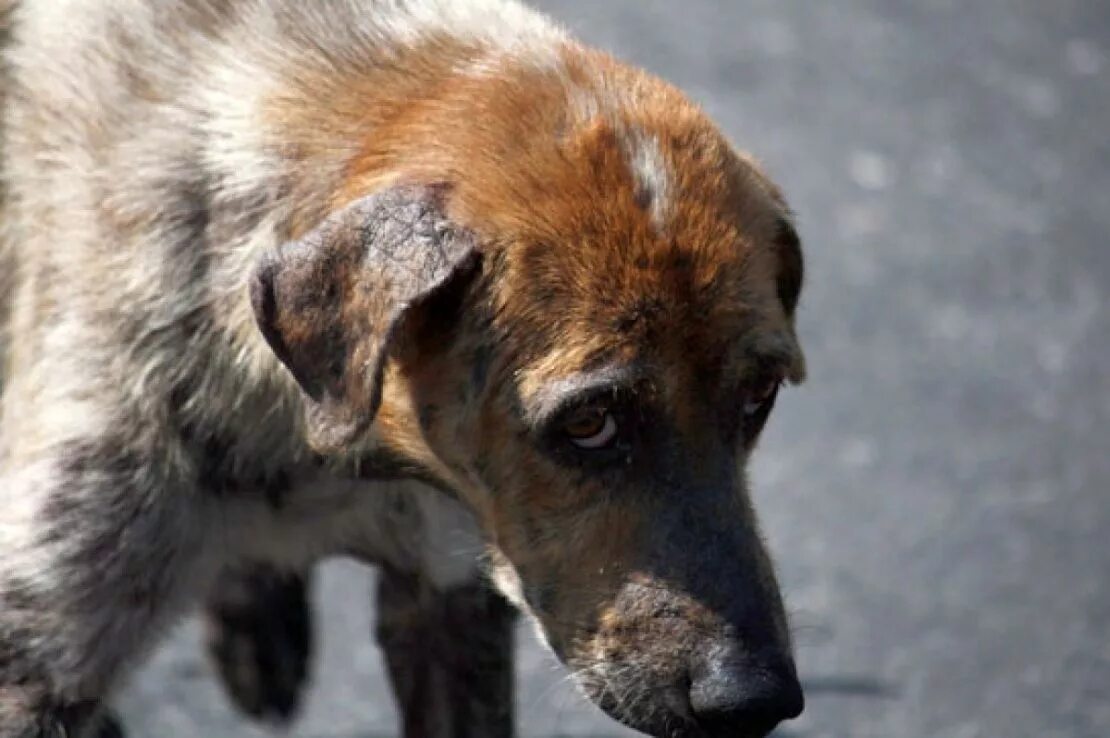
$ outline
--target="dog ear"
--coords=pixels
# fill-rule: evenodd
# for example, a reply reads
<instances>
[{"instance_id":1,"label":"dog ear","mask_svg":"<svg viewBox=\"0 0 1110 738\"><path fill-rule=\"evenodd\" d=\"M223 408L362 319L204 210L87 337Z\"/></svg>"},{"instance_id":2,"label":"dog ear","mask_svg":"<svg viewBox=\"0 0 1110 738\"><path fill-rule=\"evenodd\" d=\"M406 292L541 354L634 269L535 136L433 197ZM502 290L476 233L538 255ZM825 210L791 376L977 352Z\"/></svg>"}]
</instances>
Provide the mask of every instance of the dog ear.
<instances>
[{"instance_id":1,"label":"dog ear","mask_svg":"<svg viewBox=\"0 0 1110 738\"><path fill-rule=\"evenodd\" d=\"M398 186L361 198L325 219L317 228L298 240L288 242L261 258L252 278L251 299L257 324L270 346L296 379L306 396L309 442L319 451L337 451L349 444L370 425L380 406L385 365L410 313L462 275L473 272L478 257L472 234L453 225L444 213L445 186Z\"/></svg>"},{"instance_id":2,"label":"dog ear","mask_svg":"<svg viewBox=\"0 0 1110 738\"><path fill-rule=\"evenodd\" d=\"M777 278L777 289L778 295L788 316L793 318L799 299L804 277L804 264L799 235L790 219L784 216L778 221L774 238L774 246L778 257L779 267Z\"/></svg>"},{"instance_id":3,"label":"dog ear","mask_svg":"<svg viewBox=\"0 0 1110 738\"><path fill-rule=\"evenodd\" d=\"M790 324L789 346L788 353L791 357L786 378L793 383L798 384L804 381L806 373L805 357L794 331L794 322L804 278L804 262L799 235L789 217L785 215L778 220L773 243L778 261L778 271L776 277L776 291Z\"/></svg>"}]
</instances>

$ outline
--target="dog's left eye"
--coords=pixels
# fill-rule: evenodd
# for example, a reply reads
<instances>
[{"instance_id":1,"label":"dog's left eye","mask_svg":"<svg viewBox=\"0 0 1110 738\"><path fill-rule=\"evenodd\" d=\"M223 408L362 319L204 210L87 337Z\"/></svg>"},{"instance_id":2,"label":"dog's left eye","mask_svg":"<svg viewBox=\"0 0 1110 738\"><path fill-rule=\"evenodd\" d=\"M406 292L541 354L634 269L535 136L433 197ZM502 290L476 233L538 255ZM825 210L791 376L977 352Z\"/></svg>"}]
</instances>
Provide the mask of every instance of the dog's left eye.
<instances>
[{"instance_id":1,"label":"dog's left eye","mask_svg":"<svg viewBox=\"0 0 1110 738\"><path fill-rule=\"evenodd\" d=\"M776 376L762 378L752 385L746 393L743 409L745 417L753 417L760 413L770 401L774 399L781 384L781 379Z\"/></svg>"},{"instance_id":2,"label":"dog's left eye","mask_svg":"<svg viewBox=\"0 0 1110 738\"><path fill-rule=\"evenodd\" d=\"M582 449L594 450L606 448L615 440L618 430L617 422L612 413L604 407L588 407L576 412L563 423L563 431L572 443Z\"/></svg>"}]
</instances>

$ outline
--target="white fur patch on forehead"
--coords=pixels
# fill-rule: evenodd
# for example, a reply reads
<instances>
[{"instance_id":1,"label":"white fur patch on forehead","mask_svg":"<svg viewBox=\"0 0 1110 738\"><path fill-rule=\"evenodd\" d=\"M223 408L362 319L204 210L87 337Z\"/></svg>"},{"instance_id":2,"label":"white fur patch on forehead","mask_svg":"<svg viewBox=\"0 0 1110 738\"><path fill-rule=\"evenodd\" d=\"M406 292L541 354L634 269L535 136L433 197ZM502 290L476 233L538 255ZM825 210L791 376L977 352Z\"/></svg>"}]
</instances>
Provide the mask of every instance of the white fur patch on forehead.
<instances>
[{"instance_id":1,"label":"white fur patch on forehead","mask_svg":"<svg viewBox=\"0 0 1110 738\"><path fill-rule=\"evenodd\" d=\"M654 228L658 231L664 230L671 216L674 178L659 140L656 136L636 126L622 123L622 111L634 111L639 103L636 92L616 86L610 77L597 73L588 85L568 85L567 94L568 106L575 120L583 124L600 118L608 121L621 131L622 146L627 160L637 199L650 217Z\"/></svg>"},{"instance_id":2,"label":"white fur patch on forehead","mask_svg":"<svg viewBox=\"0 0 1110 738\"><path fill-rule=\"evenodd\" d=\"M635 189L636 199L649 214L654 228L658 231L664 230L670 217L672 208L672 174L657 138L642 131L634 130L625 135L624 144Z\"/></svg>"}]
</instances>

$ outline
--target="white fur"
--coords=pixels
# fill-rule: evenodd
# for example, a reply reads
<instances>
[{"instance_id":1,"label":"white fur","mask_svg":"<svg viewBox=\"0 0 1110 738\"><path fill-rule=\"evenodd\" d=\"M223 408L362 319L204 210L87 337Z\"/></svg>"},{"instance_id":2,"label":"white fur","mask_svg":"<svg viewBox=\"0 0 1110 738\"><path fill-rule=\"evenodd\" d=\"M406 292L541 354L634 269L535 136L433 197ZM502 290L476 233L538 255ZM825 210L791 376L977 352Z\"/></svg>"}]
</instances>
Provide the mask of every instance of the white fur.
<instances>
[{"instance_id":1,"label":"white fur","mask_svg":"<svg viewBox=\"0 0 1110 738\"><path fill-rule=\"evenodd\" d=\"M657 231L664 231L672 211L672 176L663 151L658 141L654 136L638 131L634 131L625 136L624 142L631 172L637 191L647 205L653 225Z\"/></svg>"}]
</instances>

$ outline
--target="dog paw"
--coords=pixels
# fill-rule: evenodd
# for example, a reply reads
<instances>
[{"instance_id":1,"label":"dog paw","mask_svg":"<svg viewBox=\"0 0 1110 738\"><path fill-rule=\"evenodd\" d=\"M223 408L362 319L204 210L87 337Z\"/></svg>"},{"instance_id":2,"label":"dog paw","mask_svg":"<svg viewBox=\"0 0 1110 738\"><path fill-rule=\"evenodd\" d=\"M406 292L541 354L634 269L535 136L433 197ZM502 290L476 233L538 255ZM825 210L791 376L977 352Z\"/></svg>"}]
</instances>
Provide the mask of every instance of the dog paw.
<instances>
[{"instance_id":1,"label":"dog paw","mask_svg":"<svg viewBox=\"0 0 1110 738\"><path fill-rule=\"evenodd\" d=\"M90 738L126 738L126 734L122 725L118 718L112 712L106 712L99 717L96 725L90 733Z\"/></svg>"},{"instance_id":2,"label":"dog paw","mask_svg":"<svg viewBox=\"0 0 1110 738\"><path fill-rule=\"evenodd\" d=\"M259 720L281 724L288 723L297 712L307 680L312 647L310 614L304 578L265 566L259 565L223 573L209 599L206 610L207 644L209 654L232 701L245 713Z\"/></svg>"}]
</instances>

